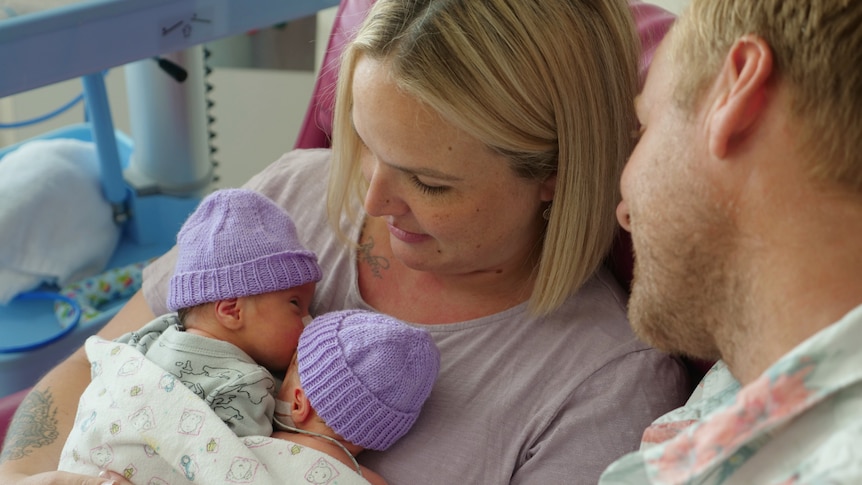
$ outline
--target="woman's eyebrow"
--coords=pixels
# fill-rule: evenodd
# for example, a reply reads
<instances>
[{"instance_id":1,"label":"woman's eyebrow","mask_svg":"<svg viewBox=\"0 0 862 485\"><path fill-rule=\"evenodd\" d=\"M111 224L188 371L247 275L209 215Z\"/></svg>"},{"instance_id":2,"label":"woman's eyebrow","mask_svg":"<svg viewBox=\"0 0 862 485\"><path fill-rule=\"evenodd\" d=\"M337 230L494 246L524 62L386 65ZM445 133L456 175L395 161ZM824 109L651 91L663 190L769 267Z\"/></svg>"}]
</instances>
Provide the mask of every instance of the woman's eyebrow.
<instances>
[{"instance_id":1,"label":"woman's eyebrow","mask_svg":"<svg viewBox=\"0 0 862 485\"><path fill-rule=\"evenodd\" d=\"M391 163L383 162L391 167L402 172L414 175L420 175L441 180L454 182L463 180L462 178L449 174L445 173L429 167L421 167L411 168L405 167Z\"/></svg>"}]
</instances>

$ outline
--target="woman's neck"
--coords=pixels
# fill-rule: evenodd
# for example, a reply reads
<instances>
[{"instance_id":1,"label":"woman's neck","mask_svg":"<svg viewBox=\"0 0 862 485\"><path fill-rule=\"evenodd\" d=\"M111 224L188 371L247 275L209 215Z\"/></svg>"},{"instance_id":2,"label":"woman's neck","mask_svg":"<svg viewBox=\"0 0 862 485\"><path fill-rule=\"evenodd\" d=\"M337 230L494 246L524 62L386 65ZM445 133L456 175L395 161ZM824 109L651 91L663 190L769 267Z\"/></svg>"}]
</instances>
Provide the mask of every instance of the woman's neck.
<instances>
[{"instance_id":1,"label":"woman's neck","mask_svg":"<svg viewBox=\"0 0 862 485\"><path fill-rule=\"evenodd\" d=\"M358 268L359 290L364 300L375 309L414 323L438 324L459 322L495 314L526 302L530 297L535 277L534 270L536 262L520 264L517 269L509 272L498 271L478 272L470 274L450 275L415 270L404 265L392 253L389 243L389 232L381 219L368 218L361 238L357 264Z\"/></svg>"}]
</instances>

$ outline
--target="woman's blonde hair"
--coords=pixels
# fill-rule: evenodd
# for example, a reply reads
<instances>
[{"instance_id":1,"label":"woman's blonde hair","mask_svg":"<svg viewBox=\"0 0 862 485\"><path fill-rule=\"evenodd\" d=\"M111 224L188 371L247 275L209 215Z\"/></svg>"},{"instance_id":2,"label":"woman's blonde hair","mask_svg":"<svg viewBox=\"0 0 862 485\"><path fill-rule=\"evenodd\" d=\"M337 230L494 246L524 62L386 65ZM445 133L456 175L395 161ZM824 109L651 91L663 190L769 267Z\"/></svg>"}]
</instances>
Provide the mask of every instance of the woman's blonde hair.
<instances>
[{"instance_id":1,"label":"woman's blonde hair","mask_svg":"<svg viewBox=\"0 0 862 485\"><path fill-rule=\"evenodd\" d=\"M674 99L686 110L693 111L710 82L715 78L731 46L744 35L753 34L765 40L771 48L777 78L788 85L793 99L791 109L794 124L801 127L803 135L799 142L811 161L810 172L815 179L839 184L856 192L862 192L862 152L859 148L862 130L862 2L851 0L693 0L673 29L670 56L676 66L684 66L685 73L678 78Z\"/></svg>"},{"instance_id":2,"label":"woman's blonde hair","mask_svg":"<svg viewBox=\"0 0 862 485\"><path fill-rule=\"evenodd\" d=\"M639 43L626 0L377 0L353 42L345 49L338 82L333 130L333 162L328 193L329 219L336 224L345 213L356 223L367 183L359 173L358 151L361 143L352 126L352 75L360 56L385 62L399 88L441 114L443 118L507 157L515 174L540 182L556 174L556 189L530 304L535 314L545 314L557 308L594 273L608 253L617 227L615 218L620 171L633 147L632 132L636 128L632 104L637 87Z\"/></svg>"}]
</instances>

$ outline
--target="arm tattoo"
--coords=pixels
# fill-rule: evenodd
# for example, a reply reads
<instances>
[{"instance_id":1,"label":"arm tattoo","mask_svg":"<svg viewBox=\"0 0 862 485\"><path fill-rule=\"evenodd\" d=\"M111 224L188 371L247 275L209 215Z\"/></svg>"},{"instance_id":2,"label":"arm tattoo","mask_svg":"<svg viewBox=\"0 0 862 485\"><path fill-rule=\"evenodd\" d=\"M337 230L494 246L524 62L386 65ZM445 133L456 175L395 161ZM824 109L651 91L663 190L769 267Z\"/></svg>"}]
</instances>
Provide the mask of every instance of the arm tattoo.
<instances>
[{"instance_id":1,"label":"arm tattoo","mask_svg":"<svg viewBox=\"0 0 862 485\"><path fill-rule=\"evenodd\" d=\"M0 463L25 457L31 453L33 448L37 448L51 444L58 438L59 434L57 430L57 409L54 405L54 399L49 389L43 390L33 390L25 398L20 405L8 430L4 446L0 458Z\"/></svg>"},{"instance_id":2,"label":"arm tattoo","mask_svg":"<svg viewBox=\"0 0 862 485\"><path fill-rule=\"evenodd\" d=\"M372 254L372 250L374 247L374 238L369 236L367 242L359 245L358 254L360 261L369 265L373 275L377 278L382 278L382 270L388 269L390 264L387 258L383 256L377 256Z\"/></svg>"}]
</instances>

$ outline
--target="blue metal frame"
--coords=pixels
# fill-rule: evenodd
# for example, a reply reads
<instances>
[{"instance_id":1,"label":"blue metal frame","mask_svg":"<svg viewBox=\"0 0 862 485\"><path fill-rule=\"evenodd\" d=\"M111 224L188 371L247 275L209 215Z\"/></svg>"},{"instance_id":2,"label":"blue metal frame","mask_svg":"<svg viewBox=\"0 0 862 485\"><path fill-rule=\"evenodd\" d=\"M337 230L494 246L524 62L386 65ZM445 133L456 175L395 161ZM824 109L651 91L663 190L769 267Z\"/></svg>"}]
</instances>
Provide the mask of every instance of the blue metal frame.
<instances>
[{"instance_id":1,"label":"blue metal frame","mask_svg":"<svg viewBox=\"0 0 862 485\"><path fill-rule=\"evenodd\" d=\"M176 51L224 37L311 15L322 9L338 5L339 0L84 0L66 6L0 21L0 66L4 66L0 80L0 97L85 75L156 55Z\"/></svg>"}]
</instances>

